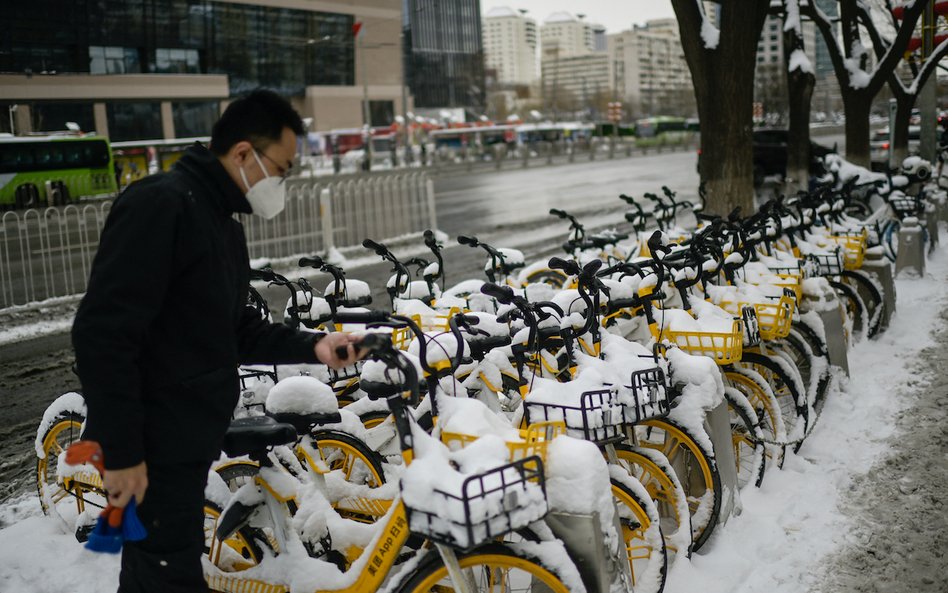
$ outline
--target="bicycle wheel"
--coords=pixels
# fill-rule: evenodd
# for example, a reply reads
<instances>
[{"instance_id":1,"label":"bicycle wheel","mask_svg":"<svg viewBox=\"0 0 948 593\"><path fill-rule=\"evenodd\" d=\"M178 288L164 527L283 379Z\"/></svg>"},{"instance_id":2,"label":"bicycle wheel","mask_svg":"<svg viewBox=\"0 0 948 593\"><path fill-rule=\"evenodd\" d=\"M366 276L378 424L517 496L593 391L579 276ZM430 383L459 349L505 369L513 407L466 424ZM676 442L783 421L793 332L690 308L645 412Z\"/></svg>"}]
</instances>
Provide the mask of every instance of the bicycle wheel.
<instances>
[{"instance_id":1,"label":"bicycle wheel","mask_svg":"<svg viewBox=\"0 0 948 593\"><path fill-rule=\"evenodd\" d=\"M378 411L371 412L367 412L359 416L362 423L366 429L374 428L382 423L390 416L390 412Z\"/></svg>"},{"instance_id":2,"label":"bicycle wheel","mask_svg":"<svg viewBox=\"0 0 948 593\"><path fill-rule=\"evenodd\" d=\"M852 287L862 299L866 308L867 326L867 337L872 338L876 336L880 329L885 307L884 288L872 279L864 272L857 270L844 270L840 278L841 282Z\"/></svg>"},{"instance_id":3,"label":"bicycle wheel","mask_svg":"<svg viewBox=\"0 0 948 593\"><path fill-rule=\"evenodd\" d=\"M332 430L315 430L309 435L311 447L318 451L322 461L328 468L332 475L340 476L346 483L356 486L367 486L371 488L378 488L386 482L382 464L382 457L360 440L348 434ZM388 504L360 496L345 496L339 501L333 501L334 508L343 516L357 521L371 523L382 517L388 508Z\"/></svg>"},{"instance_id":4,"label":"bicycle wheel","mask_svg":"<svg viewBox=\"0 0 948 593\"><path fill-rule=\"evenodd\" d=\"M869 321L866 305L856 289L849 285L839 281L831 280L830 284L833 288L842 302L847 317L851 328L850 342L853 343L860 341L865 337Z\"/></svg>"},{"instance_id":5,"label":"bicycle wheel","mask_svg":"<svg viewBox=\"0 0 948 593\"><path fill-rule=\"evenodd\" d=\"M559 576L565 572L561 566L550 566L547 562L517 546L493 543L465 552L457 552L458 563L474 591L496 593L516 592L531 593L537 591L548 593L569 593L570 589ZM448 593L456 590L438 553L431 552L407 575L398 589L399 593Z\"/></svg>"},{"instance_id":6,"label":"bicycle wheel","mask_svg":"<svg viewBox=\"0 0 948 593\"><path fill-rule=\"evenodd\" d=\"M703 450L689 430L668 419L649 419L636 426L636 435L640 446L661 451L669 461L679 479L686 496L691 517L692 541L692 551L697 551L708 539L718 521L722 497L722 484L713 455Z\"/></svg>"},{"instance_id":7,"label":"bicycle wheel","mask_svg":"<svg viewBox=\"0 0 948 593\"><path fill-rule=\"evenodd\" d=\"M82 415L72 412L66 412L55 417L41 439L43 456L37 458L36 471L37 492L44 514L59 517L70 530L81 529L96 518L99 512L107 504L101 477L90 465L72 468L60 463L60 457L70 445L80 439L81 426L85 419Z\"/></svg>"},{"instance_id":8,"label":"bicycle wheel","mask_svg":"<svg viewBox=\"0 0 948 593\"><path fill-rule=\"evenodd\" d=\"M690 514L684 491L668 460L658 450L641 447L633 447L627 444L621 443L614 445L617 461L621 468L643 485L655 505L659 515L661 528L665 541L667 553L673 561L675 555L682 549L686 554L691 546L691 535ZM681 540L679 534L684 535L685 539Z\"/></svg>"},{"instance_id":9,"label":"bicycle wheel","mask_svg":"<svg viewBox=\"0 0 948 593\"><path fill-rule=\"evenodd\" d=\"M737 468L738 487L742 489L748 484L753 483L756 487L760 487L764 476L767 458L760 428L754 411L750 404L740 391L732 387L725 387L725 394L730 419L732 440Z\"/></svg>"},{"instance_id":10,"label":"bicycle wheel","mask_svg":"<svg viewBox=\"0 0 948 593\"><path fill-rule=\"evenodd\" d=\"M526 284L540 283L544 283L558 289L563 287L567 279L566 275L558 270L547 269L543 269L532 273L526 277Z\"/></svg>"},{"instance_id":11,"label":"bicycle wheel","mask_svg":"<svg viewBox=\"0 0 948 593\"><path fill-rule=\"evenodd\" d=\"M765 380L772 390L781 411L781 415L787 437L792 439L801 438L808 431L809 409L805 388L802 383L802 379L793 369L785 368L784 364L790 364L783 359L776 359L764 354L745 351L738 366L746 368L756 372Z\"/></svg>"},{"instance_id":12,"label":"bicycle wheel","mask_svg":"<svg viewBox=\"0 0 948 593\"><path fill-rule=\"evenodd\" d=\"M616 503L626 552L630 566L633 587L636 593L659 593L664 589L667 573L667 551L660 524L653 523L645 507L652 502L643 500L631 488L612 478L611 483L613 498Z\"/></svg>"},{"instance_id":13,"label":"bicycle wheel","mask_svg":"<svg viewBox=\"0 0 948 593\"><path fill-rule=\"evenodd\" d=\"M787 435L783 410L769 385L756 371L734 367L725 372L725 387L736 389L747 402L753 412L762 439L772 442L783 442L787 440ZM764 449L769 464L782 467L785 456L784 448L775 445ZM753 426L754 423L749 424L740 418L736 418L732 414L732 436L734 436L735 420L743 422L745 426ZM795 405L785 412L796 418ZM729 406L733 403L729 399Z\"/></svg>"},{"instance_id":14,"label":"bicycle wheel","mask_svg":"<svg viewBox=\"0 0 948 593\"><path fill-rule=\"evenodd\" d=\"M268 548L272 552L272 548L261 530L247 526L240 527L230 536L225 540L218 539L216 532L217 524L222 511L221 507L213 501L205 500L204 511L204 554L210 563L225 572L232 572L244 570L258 565L264 557L263 549Z\"/></svg>"}]
</instances>

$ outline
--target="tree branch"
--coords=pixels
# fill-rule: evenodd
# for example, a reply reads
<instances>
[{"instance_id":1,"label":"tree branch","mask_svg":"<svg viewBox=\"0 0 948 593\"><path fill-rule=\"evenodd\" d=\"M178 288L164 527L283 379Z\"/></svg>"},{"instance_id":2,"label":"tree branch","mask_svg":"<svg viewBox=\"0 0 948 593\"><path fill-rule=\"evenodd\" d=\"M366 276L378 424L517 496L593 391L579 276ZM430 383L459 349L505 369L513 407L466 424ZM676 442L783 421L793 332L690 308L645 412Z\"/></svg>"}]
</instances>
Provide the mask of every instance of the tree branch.
<instances>
[{"instance_id":1,"label":"tree branch","mask_svg":"<svg viewBox=\"0 0 948 593\"><path fill-rule=\"evenodd\" d=\"M841 88L845 89L849 87L851 79L849 72L844 64L843 55L843 51L840 47L834 31L830 17L819 8L812 0L805 5L801 5L801 13L809 17L819 29L827 47L836 76L840 83Z\"/></svg>"},{"instance_id":2,"label":"tree branch","mask_svg":"<svg viewBox=\"0 0 948 593\"><path fill-rule=\"evenodd\" d=\"M872 97L876 94L889 76L889 72L894 70L901 59L914 32L917 22L931 0L915 0L913 4L907 6L903 13L902 24L899 28L896 37L884 56L878 64L870 79L870 83L867 86L867 91Z\"/></svg>"}]
</instances>

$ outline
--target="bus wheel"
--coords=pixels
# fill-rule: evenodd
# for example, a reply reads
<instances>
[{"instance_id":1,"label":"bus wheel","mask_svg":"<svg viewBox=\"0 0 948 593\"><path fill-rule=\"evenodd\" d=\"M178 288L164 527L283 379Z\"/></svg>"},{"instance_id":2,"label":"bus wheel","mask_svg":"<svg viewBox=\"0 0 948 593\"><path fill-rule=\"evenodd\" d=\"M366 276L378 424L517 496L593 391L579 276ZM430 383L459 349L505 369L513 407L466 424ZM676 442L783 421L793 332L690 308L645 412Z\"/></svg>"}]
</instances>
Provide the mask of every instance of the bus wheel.
<instances>
[{"instance_id":1,"label":"bus wheel","mask_svg":"<svg viewBox=\"0 0 948 593\"><path fill-rule=\"evenodd\" d=\"M15 191L15 209L30 208L34 208L40 206L40 200L39 191L36 185L32 183L25 183L18 186Z\"/></svg>"},{"instance_id":2,"label":"bus wheel","mask_svg":"<svg viewBox=\"0 0 948 593\"><path fill-rule=\"evenodd\" d=\"M50 182L49 186L48 199L49 204L55 206L68 205L70 198L68 187L62 180L55 180Z\"/></svg>"}]
</instances>

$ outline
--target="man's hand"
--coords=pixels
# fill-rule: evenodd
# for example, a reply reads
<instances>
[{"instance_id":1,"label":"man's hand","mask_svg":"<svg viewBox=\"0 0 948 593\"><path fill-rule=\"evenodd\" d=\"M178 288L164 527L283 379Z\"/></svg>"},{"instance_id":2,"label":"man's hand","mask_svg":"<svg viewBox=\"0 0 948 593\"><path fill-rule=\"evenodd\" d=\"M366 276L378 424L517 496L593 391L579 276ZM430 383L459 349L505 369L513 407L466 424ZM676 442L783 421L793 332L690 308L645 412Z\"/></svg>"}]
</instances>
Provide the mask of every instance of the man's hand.
<instances>
[{"instance_id":1,"label":"man's hand","mask_svg":"<svg viewBox=\"0 0 948 593\"><path fill-rule=\"evenodd\" d=\"M315 353L318 360L334 369L340 369L351 365L362 358L363 354L357 352L355 346L362 340L361 336L357 336L350 334L331 332L318 341L315 346ZM340 356L344 350L346 356Z\"/></svg>"},{"instance_id":2,"label":"man's hand","mask_svg":"<svg viewBox=\"0 0 948 593\"><path fill-rule=\"evenodd\" d=\"M104 486L108 493L108 503L116 507L124 508L133 495L139 505L143 502L148 483L146 464L143 462L135 466L118 470L106 470L103 480Z\"/></svg>"}]
</instances>

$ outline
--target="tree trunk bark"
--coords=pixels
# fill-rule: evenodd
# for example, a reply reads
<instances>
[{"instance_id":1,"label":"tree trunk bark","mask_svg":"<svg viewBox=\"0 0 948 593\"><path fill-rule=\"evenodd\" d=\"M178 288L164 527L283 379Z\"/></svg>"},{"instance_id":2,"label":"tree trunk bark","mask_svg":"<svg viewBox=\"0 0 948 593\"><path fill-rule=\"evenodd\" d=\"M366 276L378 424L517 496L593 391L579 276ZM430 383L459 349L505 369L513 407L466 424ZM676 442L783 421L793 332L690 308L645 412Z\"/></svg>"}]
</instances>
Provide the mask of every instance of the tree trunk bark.
<instances>
[{"instance_id":1,"label":"tree trunk bark","mask_svg":"<svg viewBox=\"0 0 948 593\"><path fill-rule=\"evenodd\" d=\"M844 92L843 97L845 115L846 159L855 165L870 168L869 119L872 98L862 93Z\"/></svg>"},{"instance_id":2,"label":"tree trunk bark","mask_svg":"<svg viewBox=\"0 0 948 593\"><path fill-rule=\"evenodd\" d=\"M897 168L901 164L908 155L908 130L911 117L911 113L915 103L916 96L912 94L906 93L897 95L897 102L896 117L894 123L890 122L894 127L894 134L892 146L893 162Z\"/></svg>"},{"instance_id":3,"label":"tree trunk bark","mask_svg":"<svg viewBox=\"0 0 948 593\"><path fill-rule=\"evenodd\" d=\"M809 170L812 157L811 153L809 125L812 95L815 85L815 76L811 73L803 72L798 69L788 73L788 93L789 109L787 178L786 183L788 193L794 193L801 190L807 190L809 186Z\"/></svg>"}]
</instances>

